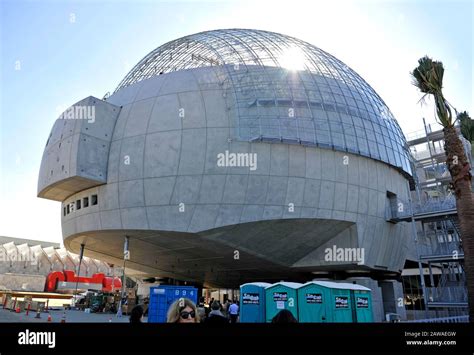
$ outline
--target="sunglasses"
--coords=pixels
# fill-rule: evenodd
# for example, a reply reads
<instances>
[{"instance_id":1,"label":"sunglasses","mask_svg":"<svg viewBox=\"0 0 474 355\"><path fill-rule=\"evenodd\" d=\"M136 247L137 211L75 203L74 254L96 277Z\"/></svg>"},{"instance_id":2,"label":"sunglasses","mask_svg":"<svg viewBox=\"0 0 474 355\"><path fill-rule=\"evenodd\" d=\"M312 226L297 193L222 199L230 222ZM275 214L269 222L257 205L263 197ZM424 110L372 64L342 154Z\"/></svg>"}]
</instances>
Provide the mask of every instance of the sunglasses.
<instances>
[{"instance_id":1,"label":"sunglasses","mask_svg":"<svg viewBox=\"0 0 474 355\"><path fill-rule=\"evenodd\" d=\"M183 310L180 314L180 317L184 319L188 319L189 316L191 316L191 318L195 318L195 311L188 312L184 311Z\"/></svg>"}]
</instances>

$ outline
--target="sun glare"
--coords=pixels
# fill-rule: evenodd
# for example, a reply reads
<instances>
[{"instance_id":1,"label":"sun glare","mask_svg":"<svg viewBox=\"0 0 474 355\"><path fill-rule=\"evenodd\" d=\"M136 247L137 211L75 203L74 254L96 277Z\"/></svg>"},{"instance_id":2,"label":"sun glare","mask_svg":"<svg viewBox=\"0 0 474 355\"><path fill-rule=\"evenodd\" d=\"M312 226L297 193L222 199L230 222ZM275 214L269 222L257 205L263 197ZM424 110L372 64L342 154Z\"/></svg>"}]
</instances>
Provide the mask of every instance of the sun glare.
<instances>
[{"instance_id":1,"label":"sun glare","mask_svg":"<svg viewBox=\"0 0 474 355\"><path fill-rule=\"evenodd\" d=\"M305 58L304 54L301 49L296 47L292 47L283 51L278 60L280 64L283 68L296 71L297 70L305 70Z\"/></svg>"}]
</instances>

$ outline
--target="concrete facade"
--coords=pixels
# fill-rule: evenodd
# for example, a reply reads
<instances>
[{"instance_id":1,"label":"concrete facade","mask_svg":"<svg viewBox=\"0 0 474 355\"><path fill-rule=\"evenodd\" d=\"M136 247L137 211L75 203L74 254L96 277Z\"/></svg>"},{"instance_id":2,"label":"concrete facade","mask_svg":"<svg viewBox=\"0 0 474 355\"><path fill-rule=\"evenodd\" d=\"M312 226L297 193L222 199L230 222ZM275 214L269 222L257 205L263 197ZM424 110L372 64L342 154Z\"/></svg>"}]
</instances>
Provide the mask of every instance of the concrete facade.
<instances>
[{"instance_id":1,"label":"concrete facade","mask_svg":"<svg viewBox=\"0 0 474 355\"><path fill-rule=\"evenodd\" d=\"M84 235L118 231L119 236L130 235L134 240L134 231L144 231L147 237L166 232L185 235L185 243L193 243L193 239L207 239L213 249L214 243L221 244L232 252L236 250L260 256L272 263L297 270L338 267L347 268L347 263L324 261L325 250L335 245L339 248L364 248L365 264L351 263L350 268L372 268L400 272L405 261L406 229L405 224L394 224L386 222L387 190L406 199L408 182L398 171L386 164L350 153L281 143L245 142L235 140L235 114L228 110L220 90L200 90L200 85L207 87L218 86L217 78L212 76L213 69L203 68L154 77L126 88L109 98L107 102L122 107L114 129L108 158L107 183L74 194L63 200L63 208L87 197L97 196L99 204L61 215L65 245L75 250L83 239L91 252L93 242ZM257 153L257 168L253 172L247 167L217 167L217 154L227 151L237 153ZM117 251L122 248L123 238L117 237ZM145 258L138 250L132 253L132 265L135 255ZM185 118L178 117L180 108L184 108ZM167 271L164 264L163 270L158 266L154 272ZM177 85L181 80L187 91ZM98 114L95 121L100 124L101 118ZM110 250L110 245L104 244L103 248ZM159 243L159 237L151 237ZM121 252L110 256L119 257Z\"/></svg>"},{"instance_id":2,"label":"concrete facade","mask_svg":"<svg viewBox=\"0 0 474 355\"><path fill-rule=\"evenodd\" d=\"M87 174L85 186L82 174L52 180L46 172L58 169L62 157L62 148L46 148L38 184L38 196L62 200L61 219L64 242L67 249L77 253L82 242L86 245L86 255L115 263L122 261L124 236L129 236L131 257L126 266L155 276L170 277L214 286L233 287L248 281L287 279L309 281L313 271L339 271L370 272L391 277L400 273L403 268L408 250L409 229L407 223L388 223L387 211L391 204L388 194L408 201L408 177L401 167L341 147L293 142L242 139L242 129L251 127L239 97L235 92L226 66L207 66L155 75L121 88L105 101L87 97L89 104L105 108L96 112L95 122L69 120L69 132L81 132L104 141L104 149L96 149L94 144L68 150L70 166L87 166L87 158L99 163L99 176ZM219 166L219 155L233 153L256 157L257 166ZM342 248L363 251L363 260L327 260L327 249ZM258 117L275 115L275 107L259 106ZM54 126L52 136L57 137L63 124L60 117ZM248 75L259 75L250 70ZM56 188L67 183L67 188Z\"/></svg>"}]
</instances>

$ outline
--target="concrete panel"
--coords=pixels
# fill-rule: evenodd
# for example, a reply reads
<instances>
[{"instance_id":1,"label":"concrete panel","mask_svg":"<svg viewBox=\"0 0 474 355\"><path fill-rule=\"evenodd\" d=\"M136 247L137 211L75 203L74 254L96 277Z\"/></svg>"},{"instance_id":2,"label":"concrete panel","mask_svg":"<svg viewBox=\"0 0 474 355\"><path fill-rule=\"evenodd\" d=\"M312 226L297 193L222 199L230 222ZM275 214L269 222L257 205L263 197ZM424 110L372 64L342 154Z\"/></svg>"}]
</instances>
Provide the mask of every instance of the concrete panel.
<instances>
[{"instance_id":1,"label":"concrete panel","mask_svg":"<svg viewBox=\"0 0 474 355\"><path fill-rule=\"evenodd\" d=\"M166 205L170 204L171 196L173 192L176 179L176 177L172 176L171 177L155 178L144 179L144 185L145 201L147 206L156 205Z\"/></svg>"},{"instance_id":2,"label":"concrete panel","mask_svg":"<svg viewBox=\"0 0 474 355\"><path fill-rule=\"evenodd\" d=\"M90 231L99 230L101 229L100 220L100 214L98 213L90 213L80 216L79 215L76 219L76 224L77 232Z\"/></svg>"},{"instance_id":3,"label":"concrete panel","mask_svg":"<svg viewBox=\"0 0 474 355\"><path fill-rule=\"evenodd\" d=\"M194 209L194 214L188 229L189 232L197 232L209 229L214 227L218 212L219 208L219 205L199 205L199 207Z\"/></svg>"},{"instance_id":4,"label":"concrete panel","mask_svg":"<svg viewBox=\"0 0 474 355\"><path fill-rule=\"evenodd\" d=\"M144 165L143 158L145 146L145 136L142 135L123 139L121 144L120 155L118 161L119 177L119 181L135 179L143 178L143 169Z\"/></svg>"},{"instance_id":5,"label":"concrete panel","mask_svg":"<svg viewBox=\"0 0 474 355\"><path fill-rule=\"evenodd\" d=\"M223 194L223 203L228 203L243 204L245 201L245 196L247 188L248 179L249 175L227 175L225 184L225 188Z\"/></svg>"},{"instance_id":6,"label":"concrete panel","mask_svg":"<svg viewBox=\"0 0 474 355\"><path fill-rule=\"evenodd\" d=\"M103 229L122 229L120 210L116 209L118 210L102 211L101 210L100 215L101 225Z\"/></svg>"},{"instance_id":7,"label":"concrete panel","mask_svg":"<svg viewBox=\"0 0 474 355\"><path fill-rule=\"evenodd\" d=\"M300 218L316 218L318 214L318 210L315 208L310 208L305 207L301 208Z\"/></svg>"},{"instance_id":8,"label":"concrete panel","mask_svg":"<svg viewBox=\"0 0 474 355\"><path fill-rule=\"evenodd\" d=\"M107 177L107 183L111 183L119 181L118 180L119 165L121 162L120 157L121 141L114 141L111 143L108 162Z\"/></svg>"},{"instance_id":9,"label":"concrete panel","mask_svg":"<svg viewBox=\"0 0 474 355\"><path fill-rule=\"evenodd\" d=\"M282 177L270 176L268 184L268 188L266 202L267 205L284 205L287 190L288 178L286 177Z\"/></svg>"},{"instance_id":10,"label":"concrete panel","mask_svg":"<svg viewBox=\"0 0 474 355\"><path fill-rule=\"evenodd\" d=\"M166 81L163 85L159 93L161 95L173 93L178 93L190 91L199 91L199 88L197 84L196 80L191 72L187 70L183 70L165 74Z\"/></svg>"},{"instance_id":11,"label":"concrete panel","mask_svg":"<svg viewBox=\"0 0 474 355\"><path fill-rule=\"evenodd\" d=\"M350 154L344 154L340 152L335 152L335 175L334 177L335 181L340 182L347 183L349 180L348 176L349 170Z\"/></svg>"},{"instance_id":12,"label":"concrete panel","mask_svg":"<svg viewBox=\"0 0 474 355\"><path fill-rule=\"evenodd\" d=\"M142 81L142 84L138 92L135 100L137 101L155 97L159 95L158 94L161 88L165 81L163 77L161 76L155 76L148 79Z\"/></svg>"},{"instance_id":13,"label":"concrete panel","mask_svg":"<svg viewBox=\"0 0 474 355\"><path fill-rule=\"evenodd\" d=\"M348 168L348 179L349 183L356 185L359 185L359 180L360 182L359 175L359 162L361 159L365 159L366 158L361 158L357 156L349 154L348 157L349 157Z\"/></svg>"},{"instance_id":14,"label":"concrete panel","mask_svg":"<svg viewBox=\"0 0 474 355\"><path fill-rule=\"evenodd\" d=\"M335 188L335 183L331 181L327 181L323 180L321 183L321 190L319 202L319 208L326 209L333 209L334 204Z\"/></svg>"},{"instance_id":15,"label":"concrete panel","mask_svg":"<svg viewBox=\"0 0 474 355\"><path fill-rule=\"evenodd\" d=\"M243 205L221 205L219 209L218 208L218 213L217 218L215 223L215 227L230 225L238 224L240 221L240 217L242 213Z\"/></svg>"},{"instance_id":16,"label":"concrete panel","mask_svg":"<svg viewBox=\"0 0 474 355\"><path fill-rule=\"evenodd\" d=\"M369 184L369 173L373 173L369 171L369 159L360 158L359 161L359 171L358 169L359 175L359 182L360 186L367 187L371 187Z\"/></svg>"},{"instance_id":17,"label":"concrete panel","mask_svg":"<svg viewBox=\"0 0 474 355\"><path fill-rule=\"evenodd\" d=\"M148 133L158 132L165 131L174 130L178 130L182 128L182 119L179 115L179 108L180 108L177 94L172 94L170 95L165 95L157 97L152 111L150 117L148 128Z\"/></svg>"},{"instance_id":18,"label":"concrete panel","mask_svg":"<svg viewBox=\"0 0 474 355\"><path fill-rule=\"evenodd\" d=\"M271 152L270 175L286 176L290 175L289 174L289 149L287 145L281 144L271 144Z\"/></svg>"},{"instance_id":19,"label":"concrete panel","mask_svg":"<svg viewBox=\"0 0 474 355\"><path fill-rule=\"evenodd\" d=\"M315 207L319 206L320 194L321 184L321 180L306 179L305 184L304 196L303 201L303 206L310 207Z\"/></svg>"},{"instance_id":20,"label":"concrete panel","mask_svg":"<svg viewBox=\"0 0 474 355\"><path fill-rule=\"evenodd\" d=\"M227 115L227 108L225 100L223 96L223 90L214 90L212 91L202 91L202 95L204 102L207 120L207 127L229 127L229 121Z\"/></svg>"},{"instance_id":21,"label":"concrete panel","mask_svg":"<svg viewBox=\"0 0 474 355\"><path fill-rule=\"evenodd\" d=\"M373 216L377 216L378 210L377 212L378 202L378 197L380 193L377 190L369 189L369 206L368 211L369 215Z\"/></svg>"},{"instance_id":22,"label":"concrete panel","mask_svg":"<svg viewBox=\"0 0 474 355\"><path fill-rule=\"evenodd\" d=\"M246 200L245 200L247 204L264 204L266 200L267 196L268 182L269 181L268 177L256 175L250 175L248 179L248 186L246 196Z\"/></svg>"},{"instance_id":23,"label":"concrete panel","mask_svg":"<svg viewBox=\"0 0 474 355\"><path fill-rule=\"evenodd\" d=\"M226 174L229 168L225 167L219 167L217 164L218 158L218 154L225 154L225 150L229 150L229 153L238 153L230 148L227 139L229 138L229 134L228 129L224 128L208 128L207 131L206 161L205 166L205 173L212 174ZM237 169L233 167L231 171L235 174Z\"/></svg>"},{"instance_id":24,"label":"concrete panel","mask_svg":"<svg viewBox=\"0 0 474 355\"><path fill-rule=\"evenodd\" d=\"M115 125L113 133L112 140L115 141L123 138L124 131L132 105L133 104L129 104L122 107L121 111L117 119L116 125Z\"/></svg>"},{"instance_id":25,"label":"concrete panel","mask_svg":"<svg viewBox=\"0 0 474 355\"><path fill-rule=\"evenodd\" d=\"M157 177L173 175L177 174L181 140L181 131L171 131L169 132L160 132L147 135L145 146L145 160L147 163L144 167L144 177Z\"/></svg>"},{"instance_id":26,"label":"concrete panel","mask_svg":"<svg viewBox=\"0 0 474 355\"><path fill-rule=\"evenodd\" d=\"M139 207L144 206L144 201L143 180L132 180L128 181L123 181L119 183L119 199L121 208L134 207Z\"/></svg>"},{"instance_id":27,"label":"concrete panel","mask_svg":"<svg viewBox=\"0 0 474 355\"><path fill-rule=\"evenodd\" d=\"M121 209L121 216L122 224L124 229L149 229L146 211L144 207L139 207L137 208L129 208Z\"/></svg>"},{"instance_id":28,"label":"concrete panel","mask_svg":"<svg viewBox=\"0 0 474 355\"><path fill-rule=\"evenodd\" d=\"M195 205L167 206L161 206L147 207L147 215L150 229L157 230L179 231L186 232L194 212Z\"/></svg>"},{"instance_id":29,"label":"concrete panel","mask_svg":"<svg viewBox=\"0 0 474 355\"><path fill-rule=\"evenodd\" d=\"M362 214L366 214L368 213L369 193L368 189L363 187L359 187L359 194L358 213Z\"/></svg>"},{"instance_id":30,"label":"concrete panel","mask_svg":"<svg viewBox=\"0 0 474 355\"><path fill-rule=\"evenodd\" d=\"M173 194L171 200L171 205L176 205L181 203L190 204L196 204L199 200L199 194L201 187L202 175L197 175L193 176L177 176L175 184Z\"/></svg>"},{"instance_id":31,"label":"concrete panel","mask_svg":"<svg viewBox=\"0 0 474 355\"><path fill-rule=\"evenodd\" d=\"M291 202L295 206L300 206L303 204L303 200L305 185L305 179L296 177L289 177L288 180L285 202L286 208Z\"/></svg>"},{"instance_id":32,"label":"concrete panel","mask_svg":"<svg viewBox=\"0 0 474 355\"><path fill-rule=\"evenodd\" d=\"M134 102L132 106L125 126L124 137L130 137L147 133L147 128L154 102L155 102L155 98L150 98L140 101Z\"/></svg>"},{"instance_id":33,"label":"concrete panel","mask_svg":"<svg viewBox=\"0 0 474 355\"><path fill-rule=\"evenodd\" d=\"M301 146L289 145L289 175L296 177L306 177L306 148ZM314 161L311 166L315 170ZM314 171L311 176L316 176Z\"/></svg>"},{"instance_id":34,"label":"concrete panel","mask_svg":"<svg viewBox=\"0 0 474 355\"><path fill-rule=\"evenodd\" d=\"M178 173L179 175L202 174L204 170L206 147L206 129L193 129L191 130L183 130L182 135L182 139L180 159Z\"/></svg>"},{"instance_id":35,"label":"concrete panel","mask_svg":"<svg viewBox=\"0 0 474 355\"><path fill-rule=\"evenodd\" d=\"M321 155L326 154L322 150L305 147L306 155L306 164L305 168L306 174L306 178L315 179L321 179Z\"/></svg>"},{"instance_id":36,"label":"concrete panel","mask_svg":"<svg viewBox=\"0 0 474 355\"><path fill-rule=\"evenodd\" d=\"M200 91L194 92L190 91L188 92L183 92L178 94L180 106L179 109L184 109L184 116L182 119L182 123L183 129L194 128L206 128L206 111L205 111L202 97Z\"/></svg>"},{"instance_id":37,"label":"concrete panel","mask_svg":"<svg viewBox=\"0 0 474 355\"><path fill-rule=\"evenodd\" d=\"M346 211L346 205L348 194L348 185L344 183L340 183L336 182L335 185L335 193L333 198L334 200L334 209L337 210L342 211Z\"/></svg>"},{"instance_id":38,"label":"concrete panel","mask_svg":"<svg viewBox=\"0 0 474 355\"><path fill-rule=\"evenodd\" d=\"M220 203L222 199L224 187L226 176L222 175L204 175L202 179L201 189L199 195L199 203Z\"/></svg>"},{"instance_id":39,"label":"concrete panel","mask_svg":"<svg viewBox=\"0 0 474 355\"><path fill-rule=\"evenodd\" d=\"M100 210L103 211L115 209L119 208L118 197L118 183L111 183L100 186L99 188ZM86 208L82 209L85 210Z\"/></svg>"},{"instance_id":40,"label":"concrete panel","mask_svg":"<svg viewBox=\"0 0 474 355\"><path fill-rule=\"evenodd\" d=\"M241 218L241 223L256 221L261 220L263 215L264 206L262 205L252 205L246 204L248 205L244 205L244 206Z\"/></svg>"},{"instance_id":41,"label":"concrete panel","mask_svg":"<svg viewBox=\"0 0 474 355\"><path fill-rule=\"evenodd\" d=\"M357 211L358 213L359 195L359 187L355 185L349 184L351 185L348 185L347 205L346 207L347 211L356 213Z\"/></svg>"},{"instance_id":42,"label":"concrete panel","mask_svg":"<svg viewBox=\"0 0 474 355\"><path fill-rule=\"evenodd\" d=\"M263 219L267 220L272 219L281 219L283 214L283 208L285 207L279 206L270 206L268 205L264 207L263 218Z\"/></svg>"},{"instance_id":43,"label":"concrete panel","mask_svg":"<svg viewBox=\"0 0 474 355\"><path fill-rule=\"evenodd\" d=\"M322 150L321 159L321 178L324 180L333 180L335 179L336 171L336 164L342 164L342 159L336 161L336 155L334 151L324 150Z\"/></svg>"},{"instance_id":44,"label":"concrete panel","mask_svg":"<svg viewBox=\"0 0 474 355\"><path fill-rule=\"evenodd\" d=\"M257 168L253 171L249 171L250 174L259 175L270 175L271 155L271 150L272 144L252 143L250 146L250 153L256 154L257 164ZM233 145L234 147L234 142ZM246 172L241 172L244 173Z\"/></svg>"}]
</instances>

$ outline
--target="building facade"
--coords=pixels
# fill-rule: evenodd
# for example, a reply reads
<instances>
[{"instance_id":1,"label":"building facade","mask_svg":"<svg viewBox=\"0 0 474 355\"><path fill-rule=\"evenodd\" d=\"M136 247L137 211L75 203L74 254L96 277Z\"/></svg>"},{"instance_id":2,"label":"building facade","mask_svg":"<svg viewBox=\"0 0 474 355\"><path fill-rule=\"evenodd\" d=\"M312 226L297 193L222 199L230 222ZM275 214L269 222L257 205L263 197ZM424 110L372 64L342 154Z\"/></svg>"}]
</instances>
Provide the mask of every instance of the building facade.
<instances>
[{"instance_id":1,"label":"building facade","mask_svg":"<svg viewBox=\"0 0 474 355\"><path fill-rule=\"evenodd\" d=\"M84 243L86 255L113 263L123 260L124 238L129 237L130 256L126 267L148 274L195 282L203 286L234 287L249 281L307 281L315 278L346 279L372 288L376 318L379 322L387 311L403 312L403 293L399 280L407 255L410 235L408 222L392 219L392 210L408 199L414 184L410 151L400 128L385 103L359 75L333 56L299 39L266 31L232 29L203 32L166 43L150 53L124 78L113 94L100 99L88 97L75 104L57 119L44 150L38 184L38 196L62 202L61 217L64 245L76 254Z\"/></svg>"}]
</instances>

